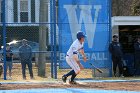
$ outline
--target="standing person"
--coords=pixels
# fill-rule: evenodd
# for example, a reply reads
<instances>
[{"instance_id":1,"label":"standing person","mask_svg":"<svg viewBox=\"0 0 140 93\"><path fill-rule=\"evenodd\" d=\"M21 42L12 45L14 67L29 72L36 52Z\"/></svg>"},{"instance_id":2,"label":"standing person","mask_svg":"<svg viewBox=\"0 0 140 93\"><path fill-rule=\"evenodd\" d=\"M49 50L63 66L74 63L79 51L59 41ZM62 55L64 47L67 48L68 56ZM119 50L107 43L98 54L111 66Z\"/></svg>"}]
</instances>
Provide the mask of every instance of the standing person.
<instances>
[{"instance_id":1,"label":"standing person","mask_svg":"<svg viewBox=\"0 0 140 93\"><path fill-rule=\"evenodd\" d=\"M0 78L3 72L3 67L0 63Z\"/></svg>"},{"instance_id":2,"label":"standing person","mask_svg":"<svg viewBox=\"0 0 140 93\"><path fill-rule=\"evenodd\" d=\"M3 67L0 63L0 78L3 72ZM0 49L1 51L1 47L0 45ZM2 85L1 82L0 85ZM0 36L1 38L1 34ZM1 61L1 60L0 59L0 61Z\"/></svg>"},{"instance_id":3,"label":"standing person","mask_svg":"<svg viewBox=\"0 0 140 93\"><path fill-rule=\"evenodd\" d=\"M118 65L119 69L119 78L120 76L123 77L123 65L122 67L123 63L123 60L122 62L123 58L123 55L121 46L118 39L118 35L116 34L114 35L113 36L113 40L110 44L109 46L109 50L112 56L113 66L113 70L115 78L116 76L116 70Z\"/></svg>"},{"instance_id":4,"label":"standing person","mask_svg":"<svg viewBox=\"0 0 140 93\"><path fill-rule=\"evenodd\" d=\"M140 75L140 35L137 39L137 41L138 42L134 43L135 55L135 66L136 72L135 70L135 75L138 76Z\"/></svg>"},{"instance_id":5,"label":"standing person","mask_svg":"<svg viewBox=\"0 0 140 93\"><path fill-rule=\"evenodd\" d=\"M7 79L12 79L12 65L13 61L12 63L13 58L13 54L11 49L10 46L7 46L6 49L6 74L7 72L8 67L9 69L9 78Z\"/></svg>"},{"instance_id":6,"label":"standing person","mask_svg":"<svg viewBox=\"0 0 140 93\"><path fill-rule=\"evenodd\" d=\"M84 48L83 48L85 36L83 32L79 31L77 34L77 39L73 42L68 51L66 57L66 61L68 64L72 69L71 71L66 74L62 76L62 79L65 84L66 81L68 76L71 76L71 78L69 82L71 84L76 84L75 80L74 82L75 77L79 74L81 69L85 69L84 68L80 62L78 56L79 53L81 53L83 57L84 62L86 62L86 57L84 53Z\"/></svg>"},{"instance_id":7,"label":"standing person","mask_svg":"<svg viewBox=\"0 0 140 93\"><path fill-rule=\"evenodd\" d=\"M28 67L30 75L30 79L34 79L33 75L32 66L32 61L31 63L32 59L31 61L32 57L32 50L31 46L27 44L27 40L25 39L23 39L22 42L23 45L19 47L19 56L21 61L22 71L23 79L26 80L26 74L25 69L26 71L26 65L28 65Z\"/></svg>"},{"instance_id":8,"label":"standing person","mask_svg":"<svg viewBox=\"0 0 140 93\"><path fill-rule=\"evenodd\" d=\"M3 67L4 66L0 65L0 78L3 72ZM1 82L0 85L2 85Z\"/></svg>"}]
</instances>

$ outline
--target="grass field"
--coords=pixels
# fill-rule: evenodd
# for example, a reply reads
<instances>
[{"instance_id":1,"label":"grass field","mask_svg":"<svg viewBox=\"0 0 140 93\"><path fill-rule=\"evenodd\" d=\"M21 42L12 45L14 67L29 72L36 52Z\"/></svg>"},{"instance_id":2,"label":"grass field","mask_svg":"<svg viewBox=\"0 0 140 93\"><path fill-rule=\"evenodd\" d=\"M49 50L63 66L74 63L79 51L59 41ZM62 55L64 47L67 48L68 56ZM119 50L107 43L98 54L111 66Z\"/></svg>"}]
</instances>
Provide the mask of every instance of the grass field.
<instances>
[{"instance_id":1,"label":"grass field","mask_svg":"<svg viewBox=\"0 0 140 93\"><path fill-rule=\"evenodd\" d=\"M35 80L39 80L43 81L52 80L51 77L51 69L50 64L46 64L46 77L45 78L41 77L38 76L38 69L35 65L34 63L33 65L33 72L35 79ZM22 73L21 64L19 63L13 63L12 76L12 81L19 81L23 80L22 77ZM86 69L82 71L81 72L77 77L78 78L83 78L87 79L88 78L92 78L92 70L90 69ZM58 68L57 72L58 71L57 75L58 79L61 79L62 75L68 72L69 71L71 70L69 69L61 69ZM28 81L30 78L28 67L26 67L26 75ZM0 79L0 81L3 81L3 74ZM8 78L8 73L7 75L7 80Z\"/></svg>"},{"instance_id":2,"label":"grass field","mask_svg":"<svg viewBox=\"0 0 140 93\"><path fill-rule=\"evenodd\" d=\"M139 77L126 77L122 78L114 77L94 77L94 76L91 69L85 69L81 71L81 73L75 78L82 79L96 79L101 80L99 79L108 80L115 80L119 79L128 80L135 79L139 79ZM20 72L22 72L21 65L20 63L15 63L13 64L12 75L12 80L8 80L8 73L7 76L7 80L5 80L7 81L3 80L3 73L2 76L0 78L0 80L1 82L14 81L23 81L22 77L22 73ZM50 64L46 64L46 75L45 79L44 77L39 77L38 74L38 69L33 62L33 71L35 79L35 80L42 81L55 81L55 79L52 79L51 76L51 69ZM57 73L58 71L57 76L57 80L61 80L62 75L67 73L67 72L71 70L72 69L59 69L58 67ZM30 77L29 72L27 66L26 69L26 74L27 80L30 80Z\"/></svg>"}]
</instances>

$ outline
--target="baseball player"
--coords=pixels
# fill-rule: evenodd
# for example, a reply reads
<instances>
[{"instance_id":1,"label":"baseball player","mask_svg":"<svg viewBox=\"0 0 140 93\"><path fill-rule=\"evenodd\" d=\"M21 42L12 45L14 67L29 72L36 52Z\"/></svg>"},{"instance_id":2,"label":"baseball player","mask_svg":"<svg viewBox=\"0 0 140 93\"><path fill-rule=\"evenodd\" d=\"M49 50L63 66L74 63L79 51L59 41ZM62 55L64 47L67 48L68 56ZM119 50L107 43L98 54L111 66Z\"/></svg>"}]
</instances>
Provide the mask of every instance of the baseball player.
<instances>
[{"instance_id":1,"label":"baseball player","mask_svg":"<svg viewBox=\"0 0 140 93\"><path fill-rule=\"evenodd\" d=\"M71 78L69 82L71 84L77 84L74 80L77 75L79 74L81 69L85 69L84 68L80 62L78 56L79 52L82 56L85 63L86 61L87 60L85 55L84 52L84 47L83 49L84 41L85 37L86 37L83 32L79 31L77 34L77 39L73 42L68 51L66 55L66 61L68 64L72 69L71 71L64 75L62 77L63 82L66 83L67 77L70 76L71 76Z\"/></svg>"}]
</instances>

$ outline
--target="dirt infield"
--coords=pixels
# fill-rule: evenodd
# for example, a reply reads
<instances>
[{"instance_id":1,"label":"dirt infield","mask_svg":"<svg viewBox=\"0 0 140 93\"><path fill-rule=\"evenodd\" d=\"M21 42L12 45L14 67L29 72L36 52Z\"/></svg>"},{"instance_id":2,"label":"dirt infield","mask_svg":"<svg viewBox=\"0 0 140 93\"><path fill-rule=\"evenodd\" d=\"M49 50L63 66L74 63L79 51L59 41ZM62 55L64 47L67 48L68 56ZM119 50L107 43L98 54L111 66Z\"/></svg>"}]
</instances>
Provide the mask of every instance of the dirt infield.
<instances>
[{"instance_id":1,"label":"dirt infield","mask_svg":"<svg viewBox=\"0 0 140 93\"><path fill-rule=\"evenodd\" d=\"M22 89L29 89L44 88L44 89L51 88L74 88L89 89L97 89L112 90L121 90L136 91L140 91L140 82L95 82L81 83L80 81L80 84L76 85L65 84L61 82L57 82L59 83L44 83L40 84L38 83L34 84L36 83L32 84L4 84L0 85L0 90L7 90Z\"/></svg>"},{"instance_id":2,"label":"dirt infield","mask_svg":"<svg viewBox=\"0 0 140 93\"><path fill-rule=\"evenodd\" d=\"M54 80L50 79L52 78L48 78L51 76L50 73L50 69L48 64L46 69L47 73L47 76L49 77L45 78L42 78L38 76L37 75L37 69L34 65L33 70L35 78L35 80L31 81L30 80L28 71L26 72L28 73L26 73L28 77L27 76L27 81L25 81L22 79L21 68L20 64L14 64L13 69L12 80L6 80L6 81L2 79L3 75L0 79L0 83L1 81L2 85L0 85L0 90L6 90L23 89L31 89L42 88L46 89L51 88L73 88L90 89L97 89L114 90L123 90L136 91L140 91L140 82L83 82L85 83L81 82L79 83L81 84L75 85L71 85L62 83L62 81L60 80L63 74L69 71L70 70L60 69L58 71L58 81L56 81L53 83L47 83ZM89 78L93 78L92 75L92 73L90 69L85 69L85 70L81 72L81 74L76 78L81 78L81 77L85 79ZM137 78L131 77L133 78L129 77L131 78L110 78L108 79L115 80L121 79L125 80L128 80L139 79L139 77ZM17 81L22 82L26 82L24 83L13 83L15 82L19 82ZM45 81L49 81L46 83L42 83L43 82ZM6 82L13 82L11 83L4 83ZM40 82L41 80L41 83L39 83L37 82Z\"/></svg>"}]
</instances>

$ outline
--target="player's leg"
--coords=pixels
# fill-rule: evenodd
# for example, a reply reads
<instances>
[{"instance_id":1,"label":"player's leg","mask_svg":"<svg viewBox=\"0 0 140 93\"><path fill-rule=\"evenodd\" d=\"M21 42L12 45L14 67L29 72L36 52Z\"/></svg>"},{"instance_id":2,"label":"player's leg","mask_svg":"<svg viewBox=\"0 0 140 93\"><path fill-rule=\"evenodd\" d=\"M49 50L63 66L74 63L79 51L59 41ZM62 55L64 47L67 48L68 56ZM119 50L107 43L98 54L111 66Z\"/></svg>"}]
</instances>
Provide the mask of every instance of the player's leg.
<instances>
[{"instance_id":1,"label":"player's leg","mask_svg":"<svg viewBox=\"0 0 140 93\"><path fill-rule=\"evenodd\" d=\"M23 79L26 80L25 70L26 68L26 63L25 62L21 62L22 67L22 71Z\"/></svg>"},{"instance_id":2,"label":"player's leg","mask_svg":"<svg viewBox=\"0 0 140 93\"><path fill-rule=\"evenodd\" d=\"M64 75L62 77L63 82L66 82L68 76L73 75L75 73L74 70L71 70L71 71Z\"/></svg>"},{"instance_id":3,"label":"player's leg","mask_svg":"<svg viewBox=\"0 0 140 93\"><path fill-rule=\"evenodd\" d=\"M28 62L27 66L28 64L28 67L31 80L32 79L34 79L33 75L32 66L32 62L30 62L32 61Z\"/></svg>"},{"instance_id":4,"label":"player's leg","mask_svg":"<svg viewBox=\"0 0 140 93\"><path fill-rule=\"evenodd\" d=\"M80 73L80 69L79 65L74 61L76 60L71 59L71 62L73 66L72 65L72 69L74 69L74 73L73 73L69 82L71 84L77 84L74 79L75 79L78 74Z\"/></svg>"},{"instance_id":5,"label":"player's leg","mask_svg":"<svg viewBox=\"0 0 140 93\"><path fill-rule=\"evenodd\" d=\"M139 77L140 75L140 59L138 65L138 72L139 70L138 75Z\"/></svg>"},{"instance_id":6,"label":"player's leg","mask_svg":"<svg viewBox=\"0 0 140 93\"><path fill-rule=\"evenodd\" d=\"M9 79L12 79L12 62L8 62L9 66Z\"/></svg>"},{"instance_id":7,"label":"player's leg","mask_svg":"<svg viewBox=\"0 0 140 93\"><path fill-rule=\"evenodd\" d=\"M72 70L63 76L67 77L74 74L72 73L75 73L74 70Z\"/></svg>"},{"instance_id":8,"label":"player's leg","mask_svg":"<svg viewBox=\"0 0 140 93\"><path fill-rule=\"evenodd\" d=\"M137 74L138 70L138 61L139 63L138 59L135 58L134 68L135 68L134 76L138 76L138 72Z\"/></svg>"},{"instance_id":9,"label":"player's leg","mask_svg":"<svg viewBox=\"0 0 140 93\"><path fill-rule=\"evenodd\" d=\"M62 77L63 82L66 82L68 76L72 75L74 72L74 70L71 70L71 71L64 75ZM66 57L66 61L71 68L71 64L72 65L69 57L67 55Z\"/></svg>"},{"instance_id":10,"label":"player's leg","mask_svg":"<svg viewBox=\"0 0 140 93\"><path fill-rule=\"evenodd\" d=\"M112 58L113 64L113 69L114 75L116 78L116 71L117 65L117 61L115 57Z\"/></svg>"},{"instance_id":11,"label":"player's leg","mask_svg":"<svg viewBox=\"0 0 140 93\"><path fill-rule=\"evenodd\" d=\"M6 61L6 75L7 77L8 67L8 63Z\"/></svg>"},{"instance_id":12,"label":"player's leg","mask_svg":"<svg viewBox=\"0 0 140 93\"><path fill-rule=\"evenodd\" d=\"M0 78L3 72L3 67L4 66L0 65Z\"/></svg>"},{"instance_id":13,"label":"player's leg","mask_svg":"<svg viewBox=\"0 0 140 93\"><path fill-rule=\"evenodd\" d=\"M70 84L76 84L78 83L73 80L76 78L77 74L75 72L71 77L71 79L69 81Z\"/></svg>"},{"instance_id":14,"label":"player's leg","mask_svg":"<svg viewBox=\"0 0 140 93\"><path fill-rule=\"evenodd\" d=\"M6 71L7 79L10 79L10 77L8 77L8 74L10 73L9 68L10 70L9 66L9 62L6 62ZM9 73L8 72L9 70Z\"/></svg>"},{"instance_id":15,"label":"player's leg","mask_svg":"<svg viewBox=\"0 0 140 93\"><path fill-rule=\"evenodd\" d=\"M122 62L121 58L118 58L118 62L119 72L119 78L120 76L123 77L123 69Z\"/></svg>"},{"instance_id":16,"label":"player's leg","mask_svg":"<svg viewBox=\"0 0 140 93\"><path fill-rule=\"evenodd\" d=\"M135 62L135 70L136 68L135 72L135 76L138 76L139 78L140 74L140 59L138 57Z\"/></svg>"},{"instance_id":17,"label":"player's leg","mask_svg":"<svg viewBox=\"0 0 140 93\"><path fill-rule=\"evenodd\" d=\"M75 63L75 59L74 61L71 57L70 59L67 55L66 60L66 61L68 64L72 69L71 71L64 75L62 77L63 82L66 82L68 76L73 75L73 81L76 76L74 75L77 74L78 74L80 70L80 68L76 62Z\"/></svg>"}]
</instances>

